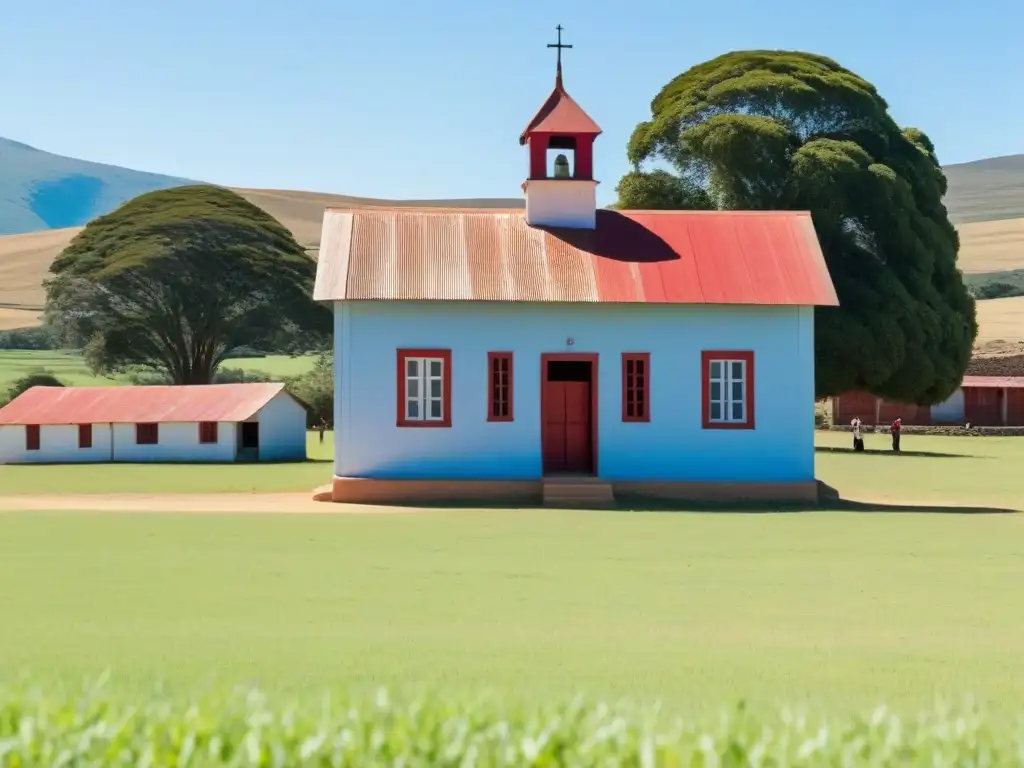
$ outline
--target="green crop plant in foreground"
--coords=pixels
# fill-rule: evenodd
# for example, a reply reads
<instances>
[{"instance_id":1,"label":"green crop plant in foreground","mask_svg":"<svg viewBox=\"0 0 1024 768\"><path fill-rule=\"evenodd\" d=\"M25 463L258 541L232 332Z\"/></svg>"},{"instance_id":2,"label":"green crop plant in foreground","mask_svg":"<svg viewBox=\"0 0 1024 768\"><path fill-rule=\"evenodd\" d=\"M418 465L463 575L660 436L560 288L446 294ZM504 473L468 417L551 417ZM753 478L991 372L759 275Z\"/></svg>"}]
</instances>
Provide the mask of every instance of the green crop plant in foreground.
<instances>
[{"instance_id":1,"label":"green crop plant in foreground","mask_svg":"<svg viewBox=\"0 0 1024 768\"><path fill-rule=\"evenodd\" d=\"M958 712L938 709L908 720L880 708L864 716L838 720L785 711L765 718L742 707L693 721L676 718L654 708L644 710L574 702L533 709L508 709L489 701L455 703L433 698L392 701L384 692L367 701L327 697L295 707L278 706L255 692L240 692L229 698L200 701L176 700L158 696L132 703L96 695L54 697L25 691L0 692L0 766L101 766L373 766L846 766L977 766L1021 764L1024 750L1020 729L994 725L970 706Z\"/></svg>"}]
</instances>

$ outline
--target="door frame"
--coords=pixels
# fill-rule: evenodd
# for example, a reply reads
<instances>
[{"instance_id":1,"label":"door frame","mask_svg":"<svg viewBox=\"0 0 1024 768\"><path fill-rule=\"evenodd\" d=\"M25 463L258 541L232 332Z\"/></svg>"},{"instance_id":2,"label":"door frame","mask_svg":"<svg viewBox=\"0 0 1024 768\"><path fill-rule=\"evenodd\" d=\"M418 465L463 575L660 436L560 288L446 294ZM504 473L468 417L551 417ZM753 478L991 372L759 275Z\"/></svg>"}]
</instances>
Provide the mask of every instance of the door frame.
<instances>
[{"instance_id":1,"label":"door frame","mask_svg":"<svg viewBox=\"0 0 1024 768\"><path fill-rule=\"evenodd\" d=\"M543 461L546 397L545 393L546 387L548 366L548 362L589 362L591 366L590 397L590 412L592 463L592 476L599 477L598 450L598 371L599 355L595 353L542 353L540 369L540 425L539 442L542 477L544 473Z\"/></svg>"}]
</instances>

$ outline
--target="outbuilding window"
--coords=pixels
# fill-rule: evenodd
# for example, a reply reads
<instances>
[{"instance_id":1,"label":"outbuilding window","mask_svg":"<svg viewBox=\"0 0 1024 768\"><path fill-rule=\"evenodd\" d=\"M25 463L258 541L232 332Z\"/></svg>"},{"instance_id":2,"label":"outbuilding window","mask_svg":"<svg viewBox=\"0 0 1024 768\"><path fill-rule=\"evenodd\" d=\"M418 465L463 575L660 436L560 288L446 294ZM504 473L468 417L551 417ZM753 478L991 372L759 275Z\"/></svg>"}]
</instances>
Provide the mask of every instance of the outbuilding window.
<instances>
[{"instance_id":1,"label":"outbuilding window","mask_svg":"<svg viewBox=\"0 0 1024 768\"><path fill-rule=\"evenodd\" d=\"M489 404L487 420L493 422L513 422L513 352L488 352L488 390Z\"/></svg>"},{"instance_id":2,"label":"outbuilding window","mask_svg":"<svg viewBox=\"0 0 1024 768\"><path fill-rule=\"evenodd\" d=\"M157 423L140 423L136 425L136 443L139 445L153 445L158 444L159 431Z\"/></svg>"},{"instance_id":3,"label":"outbuilding window","mask_svg":"<svg viewBox=\"0 0 1024 768\"><path fill-rule=\"evenodd\" d=\"M702 420L704 429L753 429L755 424L754 415L754 355L752 351L703 351L702 356L703 385L702 390Z\"/></svg>"},{"instance_id":4,"label":"outbuilding window","mask_svg":"<svg viewBox=\"0 0 1024 768\"><path fill-rule=\"evenodd\" d=\"M451 427L451 351L436 349L398 349L397 354L397 426L402 427Z\"/></svg>"},{"instance_id":5,"label":"outbuilding window","mask_svg":"<svg viewBox=\"0 0 1024 768\"><path fill-rule=\"evenodd\" d=\"M622 353L622 422L650 422L650 407L649 403L650 387L650 353Z\"/></svg>"},{"instance_id":6,"label":"outbuilding window","mask_svg":"<svg viewBox=\"0 0 1024 768\"><path fill-rule=\"evenodd\" d=\"M202 444L216 444L218 441L218 422L199 422L199 442Z\"/></svg>"},{"instance_id":7,"label":"outbuilding window","mask_svg":"<svg viewBox=\"0 0 1024 768\"><path fill-rule=\"evenodd\" d=\"M40 425L26 425L25 430L26 450L33 451L40 450Z\"/></svg>"},{"instance_id":8,"label":"outbuilding window","mask_svg":"<svg viewBox=\"0 0 1024 768\"><path fill-rule=\"evenodd\" d=\"M81 449L90 449L93 445L93 432L91 424L80 424L78 427L78 447Z\"/></svg>"}]
</instances>

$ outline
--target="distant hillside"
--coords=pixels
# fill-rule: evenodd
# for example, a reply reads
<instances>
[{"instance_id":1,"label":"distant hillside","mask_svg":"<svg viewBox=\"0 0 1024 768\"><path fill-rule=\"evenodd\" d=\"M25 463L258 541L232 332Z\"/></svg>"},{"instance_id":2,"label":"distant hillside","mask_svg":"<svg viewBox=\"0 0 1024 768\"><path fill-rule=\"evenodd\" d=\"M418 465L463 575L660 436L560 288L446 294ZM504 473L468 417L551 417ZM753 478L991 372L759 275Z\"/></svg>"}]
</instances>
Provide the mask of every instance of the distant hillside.
<instances>
[{"instance_id":1,"label":"distant hillside","mask_svg":"<svg viewBox=\"0 0 1024 768\"><path fill-rule=\"evenodd\" d=\"M142 193L194 182L182 179L80 160L53 154L8 139L0 138L0 235L27 233L82 225Z\"/></svg>"},{"instance_id":2,"label":"distant hillside","mask_svg":"<svg viewBox=\"0 0 1024 768\"><path fill-rule=\"evenodd\" d=\"M984 159L966 163L949 165L944 167L948 182L948 192L944 202L954 224L1024 218L1024 154Z\"/></svg>"},{"instance_id":3,"label":"distant hillside","mask_svg":"<svg viewBox=\"0 0 1024 768\"><path fill-rule=\"evenodd\" d=\"M0 233L29 232L0 238L0 330L37 325L44 298L42 282L54 257L65 247L81 225L143 192L194 182L60 157L0 138ZM946 202L961 237L960 266L977 290L992 285L1024 285L1024 177L1024 154L946 166L950 187ZM288 190L240 189L235 190L279 220L311 253L319 244L323 209L333 206L378 206L523 207L523 197L445 200L386 200ZM1019 349L1024 340L1024 298L985 301L978 311L983 328L978 340L979 353L1003 356Z\"/></svg>"}]
</instances>

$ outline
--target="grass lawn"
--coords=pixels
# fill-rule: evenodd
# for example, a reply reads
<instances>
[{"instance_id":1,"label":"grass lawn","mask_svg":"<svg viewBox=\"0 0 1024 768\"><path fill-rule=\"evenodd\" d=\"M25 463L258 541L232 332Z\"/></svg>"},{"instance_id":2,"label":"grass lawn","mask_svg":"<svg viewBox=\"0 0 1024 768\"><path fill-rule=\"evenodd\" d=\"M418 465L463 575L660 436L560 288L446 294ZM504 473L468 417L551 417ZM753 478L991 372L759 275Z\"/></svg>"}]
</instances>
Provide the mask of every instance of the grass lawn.
<instances>
[{"instance_id":1,"label":"grass lawn","mask_svg":"<svg viewBox=\"0 0 1024 768\"><path fill-rule=\"evenodd\" d=\"M819 479L837 489L844 498L896 504L949 505L969 505L979 508L1024 510L1024 437L960 437L904 435L901 442L902 454L891 453L891 440L887 434L865 434L865 453L855 454L850 449L853 439L848 433L816 432L816 474Z\"/></svg>"},{"instance_id":2,"label":"grass lawn","mask_svg":"<svg viewBox=\"0 0 1024 768\"><path fill-rule=\"evenodd\" d=\"M0 633L0 673L6 681L25 671L37 685L76 685L109 669L114 693L145 695L160 680L173 692L252 682L278 693L311 695L341 684L360 692L384 684L403 690L427 686L457 697L488 689L512 700L586 695L664 700L675 710L705 709L746 697L755 704L806 703L843 713L885 702L910 713L931 706L934 695L978 695L996 711L1017 704L1024 685L1024 612L1019 609L1024 570L1024 515L882 514L842 513L734 514L458 510L382 516L222 516L16 513L0 515L0 611L7 629Z\"/></svg>"},{"instance_id":3,"label":"grass lawn","mask_svg":"<svg viewBox=\"0 0 1024 768\"><path fill-rule=\"evenodd\" d=\"M1024 509L1024 438L986 438L905 436L903 442L904 454L896 455L886 450L887 435L865 435L869 451L858 455L848 449L849 435L818 431L817 477L840 492L842 498L882 505L969 505L984 509ZM97 493L142 492L160 493L263 492L306 491L331 480L332 433L328 432L321 446L317 433L309 432L307 446L308 462L260 465L153 464L20 466L0 465L0 494L37 493Z\"/></svg>"},{"instance_id":4,"label":"grass lawn","mask_svg":"<svg viewBox=\"0 0 1024 768\"><path fill-rule=\"evenodd\" d=\"M0 390L4 389L15 380L29 374L46 372L56 376L67 386L94 386L127 383L121 378L106 378L93 375L87 368L81 355L72 352L21 350L0 350ZM275 377L282 378L300 374L310 369L315 359L311 356L290 357L283 354L261 358L230 359L222 367L262 372Z\"/></svg>"},{"instance_id":5,"label":"grass lawn","mask_svg":"<svg viewBox=\"0 0 1024 768\"><path fill-rule=\"evenodd\" d=\"M317 431L307 432L307 462L255 464L134 464L66 465L0 465L0 494L71 493L222 493L309 491L331 481L332 432L326 432L321 445Z\"/></svg>"}]
</instances>

